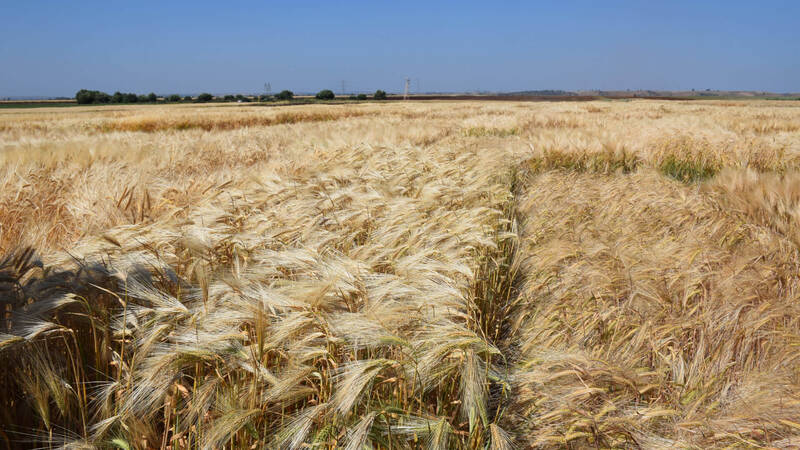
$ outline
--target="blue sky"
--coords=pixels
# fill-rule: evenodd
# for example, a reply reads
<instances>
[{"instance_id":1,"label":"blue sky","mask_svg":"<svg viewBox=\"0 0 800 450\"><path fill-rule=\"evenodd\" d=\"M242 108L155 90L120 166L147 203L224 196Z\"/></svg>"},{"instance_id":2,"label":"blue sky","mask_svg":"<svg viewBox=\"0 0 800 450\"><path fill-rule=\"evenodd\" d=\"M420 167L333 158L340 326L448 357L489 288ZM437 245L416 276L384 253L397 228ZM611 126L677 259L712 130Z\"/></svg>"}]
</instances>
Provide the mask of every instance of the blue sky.
<instances>
[{"instance_id":1,"label":"blue sky","mask_svg":"<svg viewBox=\"0 0 800 450\"><path fill-rule=\"evenodd\" d=\"M702 89L800 91L800 1L546 1L536 2L408 1L292 2L121 1L85 2L0 0L0 96L72 96L77 89L169 93L256 93L269 81L274 90L316 91L327 87L339 92L344 79L349 91L402 90L403 77L412 77L412 90L433 91L506 91L536 89Z\"/></svg>"}]
</instances>

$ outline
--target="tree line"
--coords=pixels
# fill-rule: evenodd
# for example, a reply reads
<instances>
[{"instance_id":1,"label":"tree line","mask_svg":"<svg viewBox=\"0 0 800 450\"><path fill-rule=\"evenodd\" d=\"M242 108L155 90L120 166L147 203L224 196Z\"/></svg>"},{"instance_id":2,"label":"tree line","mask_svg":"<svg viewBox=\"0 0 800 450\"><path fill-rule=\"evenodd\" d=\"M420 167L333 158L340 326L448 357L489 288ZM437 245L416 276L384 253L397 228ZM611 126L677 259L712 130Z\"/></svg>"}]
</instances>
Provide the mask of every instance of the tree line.
<instances>
[{"instance_id":1,"label":"tree line","mask_svg":"<svg viewBox=\"0 0 800 450\"><path fill-rule=\"evenodd\" d=\"M239 94L235 95L215 96L209 93L201 93L196 97L174 94L161 97L152 92L145 95L138 95L134 93L123 93L118 91L113 94L109 94L101 91L82 89L75 94L75 99L78 104L110 104L133 103L158 103L197 102L201 103L214 101L229 102L233 101L244 102L250 102L256 99L260 102L279 101L286 101L294 99L294 93L289 90L284 90L274 95L261 95L257 97L250 97ZM324 89L316 94L315 98L319 100L332 100L337 97L331 89ZM378 90L371 96L375 100L384 100L388 97L384 90ZM349 95L348 100L367 100L369 96L365 94Z\"/></svg>"}]
</instances>

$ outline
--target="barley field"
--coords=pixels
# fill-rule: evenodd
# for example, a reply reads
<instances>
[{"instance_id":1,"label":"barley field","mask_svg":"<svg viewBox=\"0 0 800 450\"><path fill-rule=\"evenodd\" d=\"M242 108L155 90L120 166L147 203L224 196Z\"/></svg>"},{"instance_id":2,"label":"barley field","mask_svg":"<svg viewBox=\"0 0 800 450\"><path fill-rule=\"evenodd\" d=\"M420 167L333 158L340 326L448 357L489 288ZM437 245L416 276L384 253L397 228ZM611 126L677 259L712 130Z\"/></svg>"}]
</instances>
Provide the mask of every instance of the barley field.
<instances>
[{"instance_id":1,"label":"barley field","mask_svg":"<svg viewBox=\"0 0 800 450\"><path fill-rule=\"evenodd\" d=\"M800 101L657 101L635 100L579 102L390 102L272 107L233 105L112 106L0 110L0 438L0 448L235 449L286 448L294 449L753 448L800 448Z\"/></svg>"}]
</instances>

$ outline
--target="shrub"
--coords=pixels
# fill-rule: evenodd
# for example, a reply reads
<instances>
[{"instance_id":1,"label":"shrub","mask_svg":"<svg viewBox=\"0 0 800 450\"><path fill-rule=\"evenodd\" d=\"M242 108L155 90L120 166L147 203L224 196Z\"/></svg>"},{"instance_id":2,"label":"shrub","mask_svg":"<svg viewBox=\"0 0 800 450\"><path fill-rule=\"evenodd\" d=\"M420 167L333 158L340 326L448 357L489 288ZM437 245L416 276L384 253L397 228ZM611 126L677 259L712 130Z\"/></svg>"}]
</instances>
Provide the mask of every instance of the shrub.
<instances>
[{"instance_id":1,"label":"shrub","mask_svg":"<svg viewBox=\"0 0 800 450\"><path fill-rule=\"evenodd\" d=\"M290 100L292 99L294 95L292 91L288 90L283 90L275 96L278 100Z\"/></svg>"},{"instance_id":2,"label":"shrub","mask_svg":"<svg viewBox=\"0 0 800 450\"><path fill-rule=\"evenodd\" d=\"M319 91L316 95L316 99L323 100L331 100L335 98L335 94L330 90L328 89L327 89Z\"/></svg>"},{"instance_id":3,"label":"shrub","mask_svg":"<svg viewBox=\"0 0 800 450\"><path fill-rule=\"evenodd\" d=\"M387 97L387 95L385 91L379 89L378 91L377 89L373 96L375 100L385 100Z\"/></svg>"},{"instance_id":4,"label":"shrub","mask_svg":"<svg viewBox=\"0 0 800 450\"><path fill-rule=\"evenodd\" d=\"M181 99L181 97L177 94L172 94L166 99L170 102L179 102Z\"/></svg>"},{"instance_id":5,"label":"shrub","mask_svg":"<svg viewBox=\"0 0 800 450\"><path fill-rule=\"evenodd\" d=\"M202 93L198 95L197 100L199 102L208 102L212 100L213 100L214 96L209 93Z\"/></svg>"},{"instance_id":6,"label":"shrub","mask_svg":"<svg viewBox=\"0 0 800 450\"><path fill-rule=\"evenodd\" d=\"M357 96L357 100L367 100L367 95L365 94L358 94Z\"/></svg>"},{"instance_id":7,"label":"shrub","mask_svg":"<svg viewBox=\"0 0 800 450\"><path fill-rule=\"evenodd\" d=\"M261 102L268 102L273 100L272 96L268 95L262 95L257 99Z\"/></svg>"}]
</instances>

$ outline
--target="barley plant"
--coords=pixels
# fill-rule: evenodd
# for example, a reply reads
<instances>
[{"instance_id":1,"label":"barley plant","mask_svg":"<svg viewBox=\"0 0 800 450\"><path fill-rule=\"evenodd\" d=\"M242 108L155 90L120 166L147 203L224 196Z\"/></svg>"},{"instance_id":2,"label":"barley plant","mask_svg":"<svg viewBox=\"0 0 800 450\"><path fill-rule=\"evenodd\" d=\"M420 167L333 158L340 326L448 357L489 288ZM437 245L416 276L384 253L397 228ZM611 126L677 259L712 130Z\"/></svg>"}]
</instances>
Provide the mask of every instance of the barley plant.
<instances>
[{"instance_id":1,"label":"barley plant","mask_svg":"<svg viewBox=\"0 0 800 450\"><path fill-rule=\"evenodd\" d=\"M454 102L284 106L280 107L192 105L6 109L0 115L0 448L232 449L278 448L419 449L792 447L800 444L800 113L797 102L645 101L584 103Z\"/></svg>"}]
</instances>

